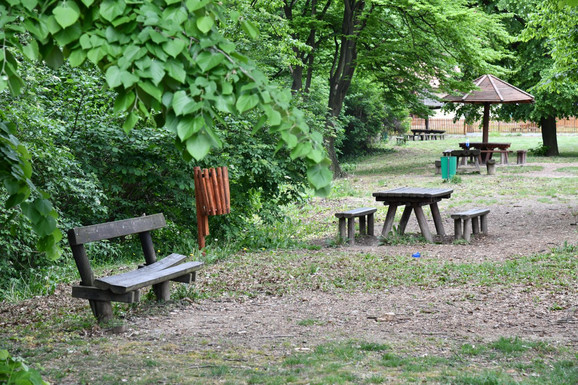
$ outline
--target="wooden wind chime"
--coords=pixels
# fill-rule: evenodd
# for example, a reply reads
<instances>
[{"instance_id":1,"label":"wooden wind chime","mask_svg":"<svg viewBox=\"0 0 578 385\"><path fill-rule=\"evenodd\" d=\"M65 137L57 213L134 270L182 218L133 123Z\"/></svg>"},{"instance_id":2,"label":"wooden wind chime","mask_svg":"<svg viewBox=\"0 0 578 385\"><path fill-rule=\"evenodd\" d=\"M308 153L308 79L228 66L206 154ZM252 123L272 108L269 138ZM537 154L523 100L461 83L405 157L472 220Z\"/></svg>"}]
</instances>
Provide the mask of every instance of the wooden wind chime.
<instances>
[{"instance_id":1,"label":"wooden wind chime","mask_svg":"<svg viewBox=\"0 0 578 385\"><path fill-rule=\"evenodd\" d=\"M228 171L227 167L222 167L206 169L201 170L201 167L194 167L194 174L195 191L198 227L198 237L199 249L205 248L205 238L209 233L208 215L220 215L230 213L230 197Z\"/></svg>"}]
</instances>

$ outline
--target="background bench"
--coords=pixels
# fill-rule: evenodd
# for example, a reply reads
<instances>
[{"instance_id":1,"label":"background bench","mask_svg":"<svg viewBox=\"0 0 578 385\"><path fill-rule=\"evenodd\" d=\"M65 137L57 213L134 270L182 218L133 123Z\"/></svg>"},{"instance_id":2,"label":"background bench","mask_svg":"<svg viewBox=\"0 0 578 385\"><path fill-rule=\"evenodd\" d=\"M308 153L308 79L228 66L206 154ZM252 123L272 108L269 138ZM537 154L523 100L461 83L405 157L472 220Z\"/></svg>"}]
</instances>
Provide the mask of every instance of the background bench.
<instances>
[{"instance_id":1,"label":"background bench","mask_svg":"<svg viewBox=\"0 0 578 385\"><path fill-rule=\"evenodd\" d=\"M112 308L111 301L129 303L138 302L140 298L139 289L152 285L157 300L164 301L170 298L170 281L189 283L195 281L196 273L202 266L203 262L183 262L187 257L179 254L171 254L161 260L157 261L150 231L167 226L163 214L152 215L83 227L74 228L68 231L68 239L81 279L80 285L72 287L72 297L88 299L93 313L99 322L105 322L112 319ZM145 265L133 271L116 275L95 279L84 245L91 242L130 235L138 233L145 259Z\"/></svg>"},{"instance_id":2,"label":"background bench","mask_svg":"<svg viewBox=\"0 0 578 385\"><path fill-rule=\"evenodd\" d=\"M347 218L347 237L351 245L355 243L355 218L359 217L360 229L360 234L363 235L365 234L374 235L374 214L377 210L376 208L364 207L343 212L339 212L334 215L339 219L339 236L344 240L346 237L345 223Z\"/></svg>"},{"instance_id":3,"label":"background bench","mask_svg":"<svg viewBox=\"0 0 578 385\"><path fill-rule=\"evenodd\" d=\"M471 233L476 234L480 233L480 225L482 234L487 234L487 214L491 211L488 209L472 209L467 211L456 213L451 215L451 218L454 219L454 229L455 239L464 239L469 242Z\"/></svg>"}]
</instances>

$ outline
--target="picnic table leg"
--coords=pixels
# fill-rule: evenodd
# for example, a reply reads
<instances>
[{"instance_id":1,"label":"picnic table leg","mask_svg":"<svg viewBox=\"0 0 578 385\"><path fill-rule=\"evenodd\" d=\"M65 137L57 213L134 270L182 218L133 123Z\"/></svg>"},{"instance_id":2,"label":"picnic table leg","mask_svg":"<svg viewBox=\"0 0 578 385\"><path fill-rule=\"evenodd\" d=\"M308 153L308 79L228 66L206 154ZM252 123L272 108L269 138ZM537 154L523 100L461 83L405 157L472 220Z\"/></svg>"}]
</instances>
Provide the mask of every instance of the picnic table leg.
<instances>
[{"instance_id":1,"label":"picnic table leg","mask_svg":"<svg viewBox=\"0 0 578 385\"><path fill-rule=\"evenodd\" d=\"M481 230L483 234L487 234L488 233L487 220L487 215L483 215L480 217L481 229Z\"/></svg>"},{"instance_id":2,"label":"picnic table leg","mask_svg":"<svg viewBox=\"0 0 578 385\"><path fill-rule=\"evenodd\" d=\"M455 220L454 218L454 231L455 237L454 237L456 240L461 239L463 238L462 229L462 221L460 218L456 218Z\"/></svg>"},{"instance_id":3,"label":"picnic table leg","mask_svg":"<svg viewBox=\"0 0 578 385\"><path fill-rule=\"evenodd\" d=\"M437 234L442 236L446 236L442 220L437 202L433 202L435 203L430 204L430 207L434 221L435 226Z\"/></svg>"},{"instance_id":4,"label":"picnic table leg","mask_svg":"<svg viewBox=\"0 0 578 385\"><path fill-rule=\"evenodd\" d=\"M390 204L388 210L383 228L381 233L383 237L387 237L392 228L393 224L393 223L397 209L398 206L394 204Z\"/></svg>"},{"instance_id":5,"label":"picnic table leg","mask_svg":"<svg viewBox=\"0 0 578 385\"><path fill-rule=\"evenodd\" d=\"M415 212L418 222L420 228L423 236L425 237L428 242L433 242L433 238L429 229L422 207L416 204L413 208Z\"/></svg>"},{"instance_id":6,"label":"picnic table leg","mask_svg":"<svg viewBox=\"0 0 578 385\"><path fill-rule=\"evenodd\" d=\"M410 205L406 205L403 212L400 222L398 230L400 235L404 233L408 222L412 212L412 208Z\"/></svg>"}]
</instances>

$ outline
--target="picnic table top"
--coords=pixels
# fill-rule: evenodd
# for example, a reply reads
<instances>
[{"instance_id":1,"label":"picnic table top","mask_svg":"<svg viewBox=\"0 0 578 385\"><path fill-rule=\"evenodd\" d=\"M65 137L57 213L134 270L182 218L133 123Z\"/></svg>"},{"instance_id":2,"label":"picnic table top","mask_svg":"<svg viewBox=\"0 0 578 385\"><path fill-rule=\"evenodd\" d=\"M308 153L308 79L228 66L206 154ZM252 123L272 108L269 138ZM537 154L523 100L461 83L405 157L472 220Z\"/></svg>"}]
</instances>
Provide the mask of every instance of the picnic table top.
<instances>
[{"instance_id":1,"label":"picnic table top","mask_svg":"<svg viewBox=\"0 0 578 385\"><path fill-rule=\"evenodd\" d=\"M411 130L414 134L417 133L429 133L436 134L436 133L440 134L445 133L445 130L426 129L411 129Z\"/></svg>"},{"instance_id":2,"label":"picnic table top","mask_svg":"<svg viewBox=\"0 0 578 385\"><path fill-rule=\"evenodd\" d=\"M511 143L505 143L485 142L470 142L468 147L475 148L482 150L492 150L497 148L498 149L504 150L508 149L511 145ZM459 146L464 149L467 149L467 146L465 142L461 142L463 143L459 143Z\"/></svg>"},{"instance_id":3,"label":"picnic table top","mask_svg":"<svg viewBox=\"0 0 578 385\"><path fill-rule=\"evenodd\" d=\"M403 199L410 198L422 198L426 199L437 198L443 199L444 198L449 198L453 192L453 189L441 188L430 188L408 187L402 187L389 190L374 192L373 195L378 201L381 200L395 198L399 198Z\"/></svg>"}]
</instances>

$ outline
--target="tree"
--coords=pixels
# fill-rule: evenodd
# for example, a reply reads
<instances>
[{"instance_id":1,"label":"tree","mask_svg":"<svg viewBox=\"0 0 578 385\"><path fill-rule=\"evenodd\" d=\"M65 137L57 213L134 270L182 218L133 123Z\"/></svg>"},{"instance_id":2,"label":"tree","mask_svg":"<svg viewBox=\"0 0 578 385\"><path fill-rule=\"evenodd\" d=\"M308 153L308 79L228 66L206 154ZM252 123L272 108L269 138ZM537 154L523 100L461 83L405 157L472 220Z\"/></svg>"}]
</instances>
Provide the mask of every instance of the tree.
<instances>
[{"instance_id":1,"label":"tree","mask_svg":"<svg viewBox=\"0 0 578 385\"><path fill-rule=\"evenodd\" d=\"M507 24L508 29L515 38L510 46L513 55L505 61L504 65L510 69L509 82L533 94L535 98L535 104L515 106L505 105L500 108L498 113L505 119L526 120L537 122L540 126L546 156L559 156L556 131L556 119L578 115L578 106L575 101L578 96L578 84L571 82L565 82L559 83L555 80L558 75L556 61L548 48L550 39L538 33L534 33L535 27L530 21L540 1L522 2L507 0L500 0L488 6L488 12L506 12L513 15Z\"/></svg>"},{"instance_id":2,"label":"tree","mask_svg":"<svg viewBox=\"0 0 578 385\"><path fill-rule=\"evenodd\" d=\"M384 85L385 96L392 104L400 101L408 106L418 106L424 95L429 95L432 90L432 81L437 80L442 90L467 89L471 86L462 79L470 79L474 73L494 72L500 69L490 64L503 56L501 45L508 37L500 21L501 15L488 15L475 7L471 7L469 1L410 0L404 1L382 0L365 1L361 0L344 0L340 2L293 1L285 1L284 14L300 14L302 20L309 16L308 22L301 23L309 29L302 28L292 35L303 39L308 49L297 54L306 59L308 72L314 70L313 61L324 72L329 84L328 107L329 111L326 121L326 142L334 174L341 174L335 143L336 138L335 123L340 114L351 83L358 70L370 73ZM294 77L302 76L302 72L293 71L293 85L309 84Z\"/></svg>"},{"instance_id":3,"label":"tree","mask_svg":"<svg viewBox=\"0 0 578 385\"><path fill-rule=\"evenodd\" d=\"M18 96L23 84L15 52L21 52L31 59L41 59L53 67L59 67L66 59L74 68L89 60L104 73L109 87L116 92L115 112L125 114L124 131L130 131L142 117L154 117L158 125L173 132L179 148L186 159L202 159L213 148L221 148L222 142L214 124L227 114L240 114L258 108L263 115L256 129L266 124L279 138L279 144L289 147L291 159L304 158L309 182L319 193L327 193L331 180L321 135L310 130L303 118L303 114L290 106L290 92L279 90L268 83L267 78L218 31L218 24L226 22L221 6L208 0L159 0L142 2L78 0L59 1L9 0L0 2L0 90L7 90ZM53 258L59 255L57 244L61 237L54 219L56 212L46 197L34 187L28 153L14 136L14 124L0 124L0 179L10 194L5 207L21 206L41 238L39 248ZM249 36L255 37L258 31L250 21L237 19Z\"/></svg>"}]
</instances>

